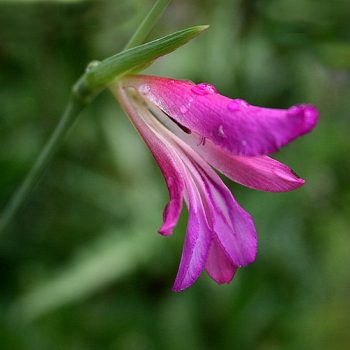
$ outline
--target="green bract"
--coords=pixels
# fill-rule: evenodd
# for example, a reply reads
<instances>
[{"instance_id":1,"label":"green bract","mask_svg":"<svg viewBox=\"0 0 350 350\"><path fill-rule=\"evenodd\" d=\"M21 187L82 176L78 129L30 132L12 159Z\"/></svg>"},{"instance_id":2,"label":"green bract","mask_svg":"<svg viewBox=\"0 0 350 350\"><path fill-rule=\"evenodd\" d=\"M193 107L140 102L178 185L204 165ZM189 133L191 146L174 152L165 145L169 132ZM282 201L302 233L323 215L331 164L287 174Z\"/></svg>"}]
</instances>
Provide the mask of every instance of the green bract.
<instances>
[{"instance_id":1,"label":"green bract","mask_svg":"<svg viewBox=\"0 0 350 350\"><path fill-rule=\"evenodd\" d=\"M115 79L127 74L136 69L143 69L159 57L167 54L182 46L208 28L207 24L188 28L171 34L164 37L130 49L121 52L104 60L90 68L84 74L73 87L73 91L74 95L85 102L89 102L102 90Z\"/></svg>"}]
</instances>

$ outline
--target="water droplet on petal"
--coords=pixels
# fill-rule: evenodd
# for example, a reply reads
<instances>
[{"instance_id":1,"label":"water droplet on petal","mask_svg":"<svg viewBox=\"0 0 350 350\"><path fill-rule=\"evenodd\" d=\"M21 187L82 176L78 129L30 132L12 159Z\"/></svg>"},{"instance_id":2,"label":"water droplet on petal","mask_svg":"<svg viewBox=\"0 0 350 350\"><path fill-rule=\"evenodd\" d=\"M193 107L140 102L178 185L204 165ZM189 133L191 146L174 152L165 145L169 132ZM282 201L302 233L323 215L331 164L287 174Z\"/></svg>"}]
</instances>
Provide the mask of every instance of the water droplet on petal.
<instances>
[{"instance_id":1,"label":"water droplet on petal","mask_svg":"<svg viewBox=\"0 0 350 350\"><path fill-rule=\"evenodd\" d=\"M225 134L223 125L220 125L217 130L217 135L220 137L225 138L226 136Z\"/></svg>"},{"instance_id":2,"label":"water droplet on petal","mask_svg":"<svg viewBox=\"0 0 350 350\"><path fill-rule=\"evenodd\" d=\"M231 100L227 106L227 108L231 111L236 112L242 110L244 108L248 107L249 105L245 100L241 99L233 99L235 100Z\"/></svg>"},{"instance_id":3,"label":"water droplet on petal","mask_svg":"<svg viewBox=\"0 0 350 350\"><path fill-rule=\"evenodd\" d=\"M242 147L243 146L247 146L247 141L245 140L241 140Z\"/></svg>"},{"instance_id":4,"label":"water droplet on petal","mask_svg":"<svg viewBox=\"0 0 350 350\"><path fill-rule=\"evenodd\" d=\"M203 96L211 94L217 93L217 92L216 88L212 85L207 83L201 83L192 87L191 90L194 93L198 95Z\"/></svg>"},{"instance_id":5,"label":"water droplet on petal","mask_svg":"<svg viewBox=\"0 0 350 350\"><path fill-rule=\"evenodd\" d=\"M184 114L188 111L188 108L187 107L183 105L183 106L180 107L180 112Z\"/></svg>"},{"instance_id":6,"label":"water droplet on petal","mask_svg":"<svg viewBox=\"0 0 350 350\"><path fill-rule=\"evenodd\" d=\"M313 115L312 111L308 110L305 110L304 113L305 117L308 118L312 117Z\"/></svg>"},{"instance_id":7,"label":"water droplet on petal","mask_svg":"<svg viewBox=\"0 0 350 350\"><path fill-rule=\"evenodd\" d=\"M173 177L171 176L170 175L167 179L167 183L169 187L172 187L173 186L175 182Z\"/></svg>"},{"instance_id":8,"label":"water droplet on petal","mask_svg":"<svg viewBox=\"0 0 350 350\"><path fill-rule=\"evenodd\" d=\"M317 111L312 107L307 107L307 105L304 109L304 114L306 118L315 118L316 114L317 116Z\"/></svg>"},{"instance_id":9,"label":"water droplet on petal","mask_svg":"<svg viewBox=\"0 0 350 350\"><path fill-rule=\"evenodd\" d=\"M146 84L141 84L143 85L140 85L138 89L140 93L145 95L149 93L150 91L150 86Z\"/></svg>"}]
</instances>

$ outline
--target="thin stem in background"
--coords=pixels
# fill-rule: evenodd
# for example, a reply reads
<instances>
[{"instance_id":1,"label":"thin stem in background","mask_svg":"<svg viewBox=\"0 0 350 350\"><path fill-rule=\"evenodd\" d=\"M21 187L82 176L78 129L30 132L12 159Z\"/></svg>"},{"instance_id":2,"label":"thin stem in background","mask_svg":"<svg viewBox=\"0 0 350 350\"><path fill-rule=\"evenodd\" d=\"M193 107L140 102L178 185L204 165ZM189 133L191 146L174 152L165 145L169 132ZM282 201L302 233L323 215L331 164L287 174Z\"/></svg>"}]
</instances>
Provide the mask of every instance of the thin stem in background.
<instances>
[{"instance_id":1,"label":"thin stem in background","mask_svg":"<svg viewBox=\"0 0 350 350\"><path fill-rule=\"evenodd\" d=\"M157 0L153 6L148 14L141 23L138 28L125 47L125 50L143 43L149 33L170 2L172 0Z\"/></svg>"},{"instance_id":2,"label":"thin stem in background","mask_svg":"<svg viewBox=\"0 0 350 350\"><path fill-rule=\"evenodd\" d=\"M15 215L37 183L38 183L53 157L62 144L67 134L77 119L79 114L86 105L92 101L101 90L88 92L92 97L86 100L82 90L76 89L73 91L71 97L57 126L46 145L45 145L36 161L22 183L10 199L2 213L0 221L0 236L13 219ZM170 1L171 0L158 0L151 9L130 40L126 47L127 49L142 43ZM76 85L79 87L80 78Z\"/></svg>"},{"instance_id":3,"label":"thin stem in background","mask_svg":"<svg viewBox=\"0 0 350 350\"><path fill-rule=\"evenodd\" d=\"M15 214L31 191L39 181L52 158L63 142L68 132L76 119L77 116L83 108L84 106L80 101L71 99L66 107L64 113L49 140L42 150L36 161L24 180L12 197L10 201L3 211L0 223L0 235L11 221Z\"/></svg>"}]
</instances>

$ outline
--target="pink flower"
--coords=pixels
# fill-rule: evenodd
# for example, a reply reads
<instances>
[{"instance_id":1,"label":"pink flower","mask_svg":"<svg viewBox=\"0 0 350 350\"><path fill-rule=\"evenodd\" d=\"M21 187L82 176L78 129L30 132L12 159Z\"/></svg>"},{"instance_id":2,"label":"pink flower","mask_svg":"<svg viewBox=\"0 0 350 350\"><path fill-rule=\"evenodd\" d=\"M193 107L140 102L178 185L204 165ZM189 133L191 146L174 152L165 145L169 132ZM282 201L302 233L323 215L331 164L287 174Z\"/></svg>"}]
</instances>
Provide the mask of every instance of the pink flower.
<instances>
[{"instance_id":1,"label":"pink flower","mask_svg":"<svg viewBox=\"0 0 350 350\"><path fill-rule=\"evenodd\" d=\"M189 212L188 225L180 265L173 288L174 291L180 291L192 285L204 269L219 284L230 282L238 269L254 261L256 256L257 242L255 226L251 217L235 200L231 193L211 166L215 167L222 173L234 181L248 187L259 190L275 192L293 190L303 185L304 181L298 177L286 166L265 155L277 150L296 138L312 130L318 120L318 112L313 106L307 105L294 106L286 110L255 107L240 99L231 99L219 94L212 85L202 83L197 85L189 81L183 81L152 76L132 75L124 78L111 89L136 128L148 146L161 169L168 187L170 199L164 211L164 221L159 231L162 235L170 235L177 223L184 199Z\"/></svg>"}]
</instances>

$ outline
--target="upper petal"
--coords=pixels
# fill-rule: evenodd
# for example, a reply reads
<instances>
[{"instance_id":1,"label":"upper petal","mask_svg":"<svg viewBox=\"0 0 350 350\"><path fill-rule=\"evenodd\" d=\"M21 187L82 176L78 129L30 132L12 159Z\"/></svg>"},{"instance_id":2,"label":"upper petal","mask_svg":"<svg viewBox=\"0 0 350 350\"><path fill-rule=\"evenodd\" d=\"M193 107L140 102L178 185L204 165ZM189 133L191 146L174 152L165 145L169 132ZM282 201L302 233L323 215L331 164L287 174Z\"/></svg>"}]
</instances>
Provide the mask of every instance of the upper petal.
<instances>
[{"instance_id":1,"label":"upper petal","mask_svg":"<svg viewBox=\"0 0 350 350\"><path fill-rule=\"evenodd\" d=\"M129 76L123 79L124 86L133 86L150 101L160 108L179 124L187 129L195 132L236 155L255 156L274 152L284 145L298 137L312 130L318 120L318 112L313 106L305 105L294 106L286 110L255 107L242 100L228 98L217 93L214 87L208 84L195 84L191 82L151 76L138 75L136 76Z\"/></svg>"}]
</instances>

